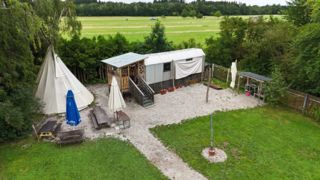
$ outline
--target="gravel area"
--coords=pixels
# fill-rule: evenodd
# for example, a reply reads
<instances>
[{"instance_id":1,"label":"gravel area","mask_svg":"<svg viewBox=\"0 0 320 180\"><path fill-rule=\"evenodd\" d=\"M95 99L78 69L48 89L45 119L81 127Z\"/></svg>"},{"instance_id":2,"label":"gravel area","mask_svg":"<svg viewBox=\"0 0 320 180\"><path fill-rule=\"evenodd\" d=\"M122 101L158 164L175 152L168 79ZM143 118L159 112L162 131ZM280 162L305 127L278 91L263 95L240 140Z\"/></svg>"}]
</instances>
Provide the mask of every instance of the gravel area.
<instances>
[{"instance_id":1,"label":"gravel area","mask_svg":"<svg viewBox=\"0 0 320 180\"><path fill-rule=\"evenodd\" d=\"M189 167L181 158L171 151L166 148L161 142L150 133L149 129L158 125L164 125L178 123L185 119L193 118L199 116L207 115L215 111L224 111L245 108L251 108L259 105L259 101L252 97L248 97L234 93L231 89L219 90L210 89L209 98L209 103L205 102L206 93L207 87L201 84L195 84L190 86L181 88L173 92L168 93L164 95L159 94L155 95L155 105L148 108L144 108L132 101L127 103L127 107L123 110L131 119L131 127L124 130L118 130L114 128L103 129L98 131L94 130L88 116L90 108L81 111L82 122L75 128L84 128L86 138L93 139L98 137L113 136L123 139L127 139L142 153L157 167L162 171L162 173L171 179L181 179L185 180L190 179L206 179L204 176ZM114 116L107 108L108 101L106 85L96 85L88 88L96 95L95 103L103 108L109 116ZM63 122L62 129L70 129L70 127Z\"/></svg>"}]
</instances>

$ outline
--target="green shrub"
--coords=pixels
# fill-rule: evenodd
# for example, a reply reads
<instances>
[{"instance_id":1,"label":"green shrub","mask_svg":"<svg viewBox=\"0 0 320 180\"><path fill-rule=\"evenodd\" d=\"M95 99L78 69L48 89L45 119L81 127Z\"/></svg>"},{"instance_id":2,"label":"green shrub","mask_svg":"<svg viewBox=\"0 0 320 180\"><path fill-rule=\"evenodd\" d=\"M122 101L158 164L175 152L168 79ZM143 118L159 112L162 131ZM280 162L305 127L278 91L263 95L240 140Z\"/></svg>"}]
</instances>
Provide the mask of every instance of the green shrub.
<instances>
[{"instance_id":1,"label":"green shrub","mask_svg":"<svg viewBox=\"0 0 320 180\"><path fill-rule=\"evenodd\" d=\"M217 17L221 17L222 15L222 14L219 10L215 12L214 11L213 16Z\"/></svg>"},{"instance_id":2,"label":"green shrub","mask_svg":"<svg viewBox=\"0 0 320 180\"><path fill-rule=\"evenodd\" d=\"M276 105L280 104L282 98L286 96L287 90L287 86L285 81L278 67L275 67L272 73L272 81L269 82L266 86L265 93L267 102L272 105Z\"/></svg>"},{"instance_id":3,"label":"green shrub","mask_svg":"<svg viewBox=\"0 0 320 180\"><path fill-rule=\"evenodd\" d=\"M316 121L320 122L320 107L316 106L313 106L311 110L311 114Z\"/></svg>"},{"instance_id":4,"label":"green shrub","mask_svg":"<svg viewBox=\"0 0 320 180\"><path fill-rule=\"evenodd\" d=\"M203 14L199 13L197 13L196 17L199 19L203 18Z\"/></svg>"}]
</instances>

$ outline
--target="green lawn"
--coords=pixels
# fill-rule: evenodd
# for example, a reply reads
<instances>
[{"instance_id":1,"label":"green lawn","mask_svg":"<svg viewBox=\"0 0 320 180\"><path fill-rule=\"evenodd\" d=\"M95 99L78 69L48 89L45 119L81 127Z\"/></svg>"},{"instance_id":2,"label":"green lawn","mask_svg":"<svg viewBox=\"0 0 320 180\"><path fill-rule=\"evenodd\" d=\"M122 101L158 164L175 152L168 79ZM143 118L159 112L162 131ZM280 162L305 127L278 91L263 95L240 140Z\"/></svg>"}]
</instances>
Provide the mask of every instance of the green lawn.
<instances>
[{"instance_id":1,"label":"green lawn","mask_svg":"<svg viewBox=\"0 0 320 180\"><path fill-rule=\"evenodd\" d=\"M262 107L253 109L232 111L228 112L219 112L214 114L215 145L220 148L225 150L228 156L228 160L224 163L220 164L209 164L200 154L203 148L208 146L210 134L209 127L210 125L209 116L201 117L191 120L186 121L181 124L157 127L151 130L161 139L164 144L174 151L186 162L195 169L211 179L263 179L267 180L276 179L320 179L320 125L297 113L281 108Z\"/></svg>"},{"instance_id":2,"label":"green lawn","mask_svg":"<svg viewBox=\"0 0 320 180\"><path fill-rule=\"evenodd\" d=\"M139 179L167 179L154 166L150 164L146 158L141 154L129 143L114 139L110 138L94 141L89 141L79 145L68 146L60 148L51 143L38 143L30 139L21 141L17 143L8 144L0 146L0 179L58 179L119 179L124 180Z\"/></svg>"}]
</instances>

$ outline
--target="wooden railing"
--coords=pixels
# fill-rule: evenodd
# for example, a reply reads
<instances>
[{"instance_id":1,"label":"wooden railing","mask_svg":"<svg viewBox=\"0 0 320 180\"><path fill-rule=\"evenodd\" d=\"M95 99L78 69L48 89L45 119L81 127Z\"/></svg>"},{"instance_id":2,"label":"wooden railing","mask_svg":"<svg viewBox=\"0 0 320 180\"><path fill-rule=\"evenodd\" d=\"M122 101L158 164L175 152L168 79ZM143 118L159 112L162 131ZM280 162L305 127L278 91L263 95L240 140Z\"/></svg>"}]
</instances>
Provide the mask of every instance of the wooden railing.
<instances>
[{"instance_id":1,"label":"wooden railing","mask_svg":"<svg viewBox=\"0 0 320 180\"><path fill-rule=\"evenodd\" d=\"M145 95L134 82L129 76L129 89L132 94L134 97L138 104L142 105L143 103L143 99Z\"/></svg>"}]
</instances>

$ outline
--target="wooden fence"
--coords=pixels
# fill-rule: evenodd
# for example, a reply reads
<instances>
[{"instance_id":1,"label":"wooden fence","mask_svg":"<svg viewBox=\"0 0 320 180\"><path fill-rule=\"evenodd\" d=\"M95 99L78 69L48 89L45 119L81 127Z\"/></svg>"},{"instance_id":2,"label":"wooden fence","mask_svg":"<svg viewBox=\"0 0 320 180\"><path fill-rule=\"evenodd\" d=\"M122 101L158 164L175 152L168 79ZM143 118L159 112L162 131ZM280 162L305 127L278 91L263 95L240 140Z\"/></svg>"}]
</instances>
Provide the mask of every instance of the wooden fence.
<instances>
[{"instance_id":1,"label":"wooden fence","mask_svg":"<svg viewBox=\"0 0 320 180\"><path fill-rule=\"evenodd\" d=\"M289 89L287 95L283 100L283 104L284 104L289 107L304 113L305 114L319 120L320 106L320 98L312 95L294 90L290 89L290 91Z\"/></svg>"},{"instance_id":2,"label":"wooden fence","mask_svg":"<svg viewBox=\"0 0 320 180\"><path fill-rule=\"evenodd\" d=\"M283 104L284 105L291 108L301 112L309 116L319 120L320 116L320 97L316 97L309 94L294 90L290 89L291 90L288 90L287 96L282 100ZM212 75L212 77L217 79L228 84L231 82L231 74L230 69L227 68L219 65L214 65ZM240 79L240 86L243 88L246 82L245 79ZM205 79L207 79L209 71L208 70L209 67L212 68L212 65L208 66L205 72ZM237 85L238 81L238 76L237 74L236 83Z\"/></svg>"}]
</instances>

